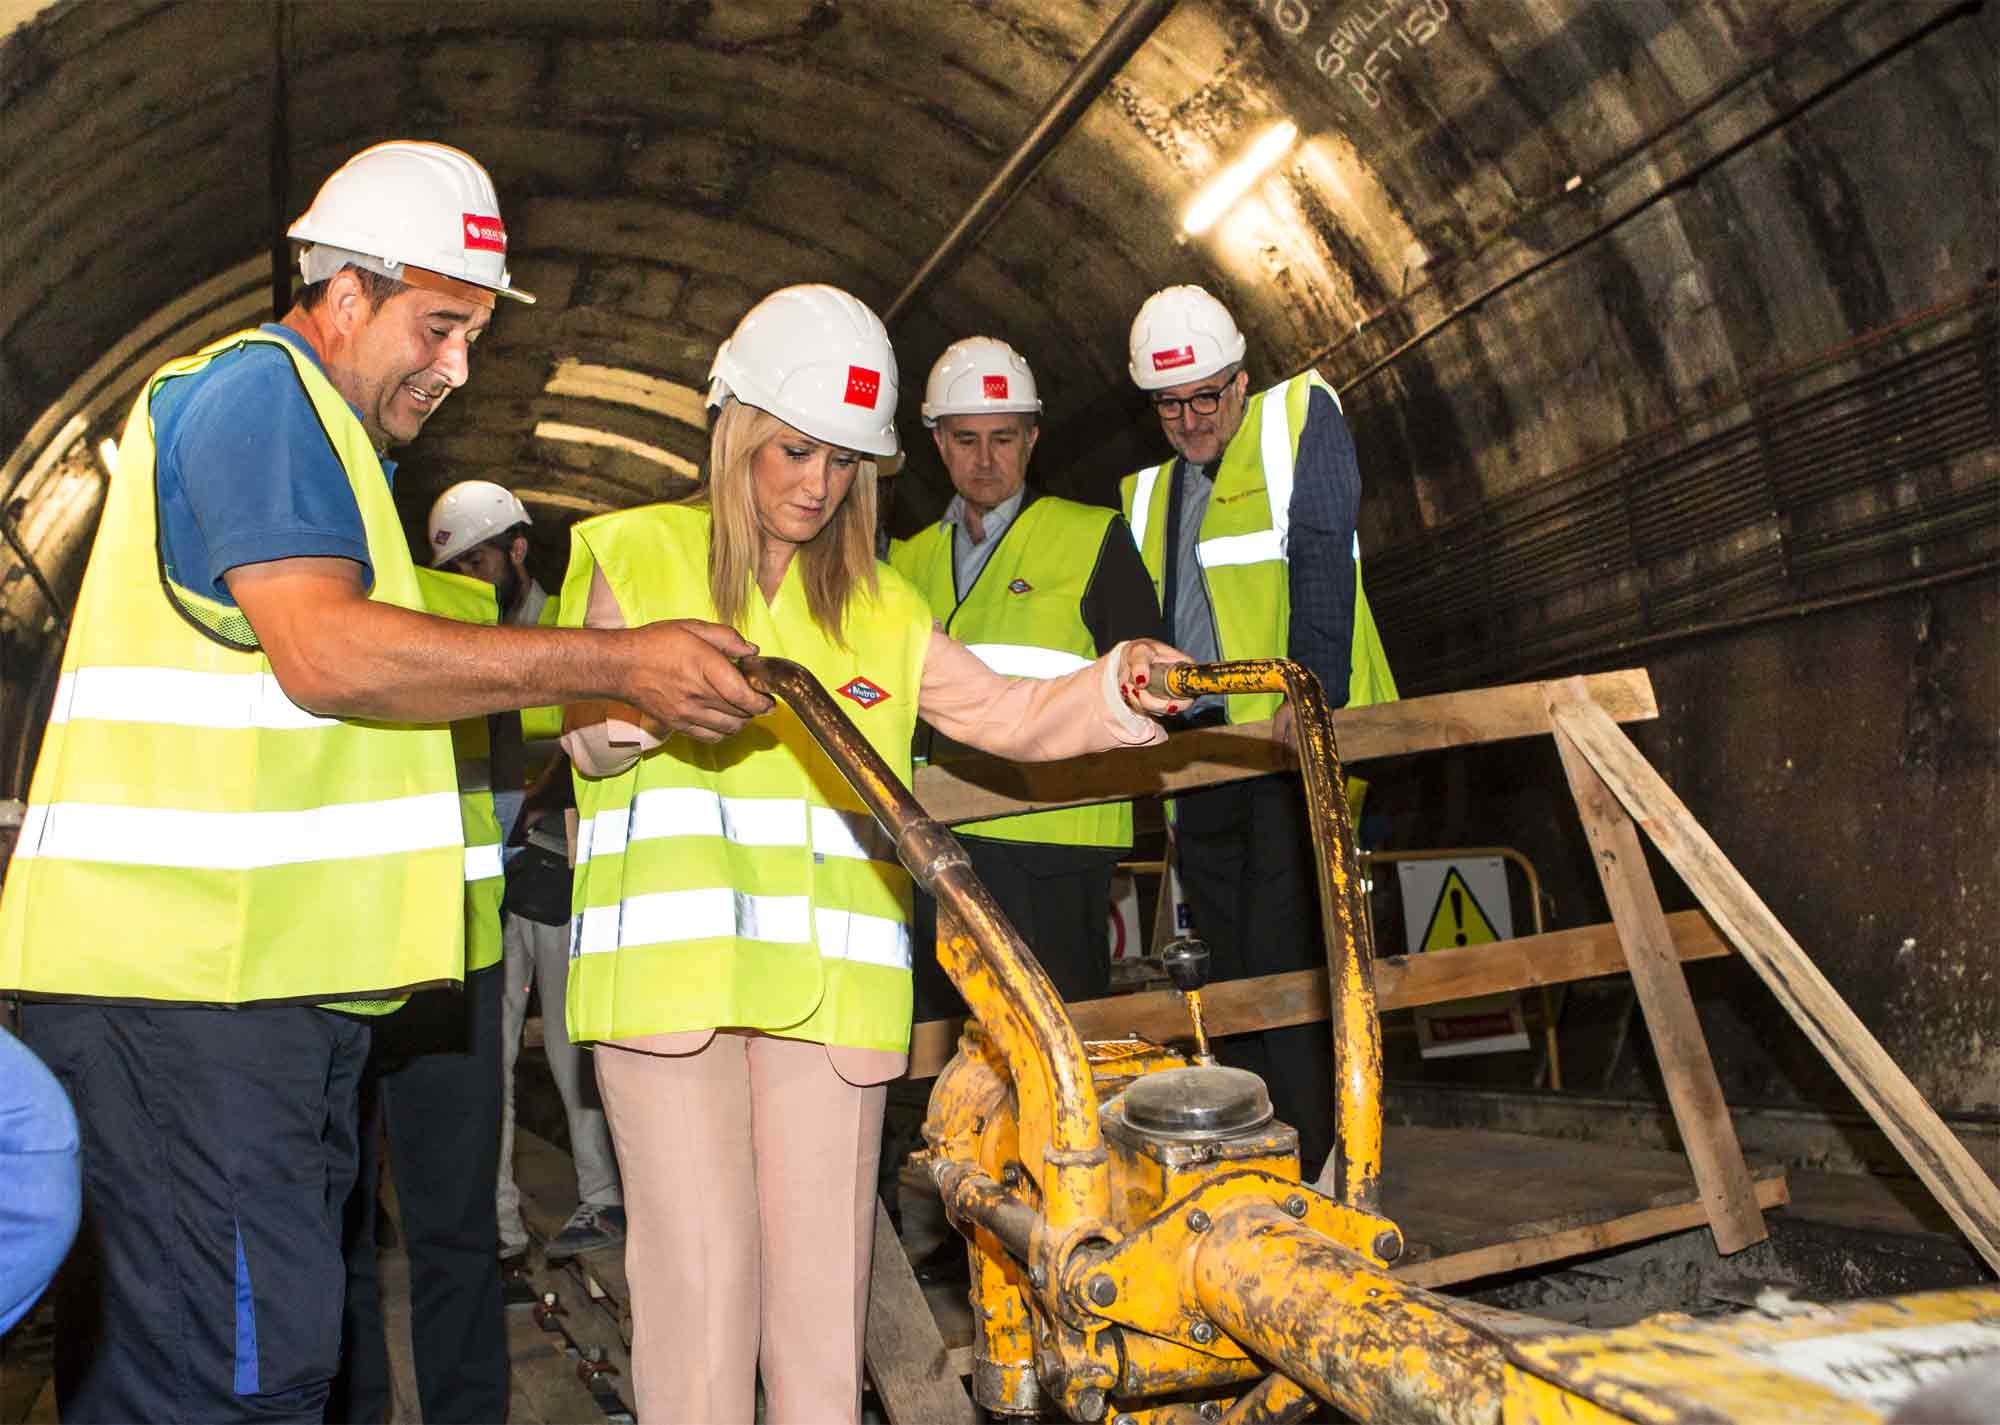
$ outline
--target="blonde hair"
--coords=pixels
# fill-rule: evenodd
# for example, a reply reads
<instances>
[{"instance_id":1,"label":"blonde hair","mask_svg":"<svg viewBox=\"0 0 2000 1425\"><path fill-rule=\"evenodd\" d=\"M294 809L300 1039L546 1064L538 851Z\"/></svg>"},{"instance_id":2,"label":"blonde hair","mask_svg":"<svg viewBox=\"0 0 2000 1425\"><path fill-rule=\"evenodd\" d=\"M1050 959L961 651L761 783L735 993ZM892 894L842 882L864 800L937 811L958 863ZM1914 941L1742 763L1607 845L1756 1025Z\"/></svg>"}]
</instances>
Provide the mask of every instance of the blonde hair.
<instances>
[{"instance_id":1,"label":"blonde hair","mask_svg":"<svg viewBox=\"0 0 2000 1425\"><path fill-rule=\"evenodd\" d=\"M738 627L749 598L764 539L755 504L751 459L761 447L790 427L777 417L729 397L713 421L707 477L687 502L710 507L709 589L720 621ZM845 647L844 614L857 589L873 596L877 588L875 546L878 489L876 463L864 456L858 465L852 484L825 527L795 553L812 617L831 639Z\"/></svg>"}]
</instances>

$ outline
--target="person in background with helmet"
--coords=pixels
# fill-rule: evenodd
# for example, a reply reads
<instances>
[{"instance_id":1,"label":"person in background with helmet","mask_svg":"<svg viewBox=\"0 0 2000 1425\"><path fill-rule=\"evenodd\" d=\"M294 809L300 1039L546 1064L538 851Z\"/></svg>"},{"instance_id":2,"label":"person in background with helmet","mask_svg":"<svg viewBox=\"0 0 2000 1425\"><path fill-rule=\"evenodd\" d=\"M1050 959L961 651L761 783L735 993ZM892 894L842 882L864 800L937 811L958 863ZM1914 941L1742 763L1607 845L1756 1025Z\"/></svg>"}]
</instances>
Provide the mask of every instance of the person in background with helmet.
<instances>
[{"instance_id":1,"label":"person in background with helmet","mask_svg":"<svg viewBox=\"0 0 2000 1425\"><path fill-rule=\"evenodd\" d=\"M974 336L949 346L932 368L921 413L957 492L937 524L892 547L888 563L920 589L943 628L995 671L1012 676L1049 677L1079 669L1123 640L1165 637L1155 593L1123 519L1111 510L1048 496L1026 483L1027 470L1039 433L1040 400L1029 364L1004 341ZM1129 801L983 821L959 833L977 872L1067 1001L1092 1000L1110 993L1107 923L1112 870L1132 844ZM917 1011L920 1019L964 1014L963 1003L935 961L935 907L920 895L916 923ZM927 728L918 749L932 761L950 753ZM962 1264L962 1243L947 1242Z\"/></svg>"},{"instance_id":2,"label":"person in background with helmet","mask_svg":"<svg viewBox=\"0 0 2000 1425\"><path fill-rule=\"evenodd\" d=\"M569 946L569 847L562 808L573 805L568 762L558 752L535 778L534 804L523 811L524 736L535 742L560 734L560 709L535 709L515 718L493 717L495 803L509 851L510 906L502 917L505 963L501 1025L501 1116L497 1200L500 1254L506 1263L524 1260L529 1244L513 1170L514 1078L530 988L540 988L544 1049L566 1112L579 1205L545 1251L552 1262L623 1242L624 1208L609 1132L584 1051L567 1037L564 1006ZM428 525L432 564L492 584L505 622L554 626L559 608L527 570L529 513L514 493L491 481L468 480L451 485L432 505ZM544 899L526 883L561 872L560 916L516 909ZM517 828L517 813L528 823Z\"/></svg>"},{"instance_id":3,"label":"person in background with helmet","mask_svg":"<svg viewBox=\"0 0 2000 1425\"><path fill-rule=\"evenodd\" d=\"M495 813L491 725L516 719L497 715L454 720L451 730L465 845L464 984L416 990L402 1007L375 1020L359 1093L359 1173L344 1210L347 1286L342 1335L342 1363L325 1414L330 1425L379 1425L391 1414L394 1390L377 1267L377 1207L383 1142L386 1138L410 1280L410 1341L421 1412L425 1422L487 1422L504 1418L510 1391L496 1220L496 1170L501 1132L501 825ZM488 627L500 619L494 589L483 581L420 566L415 572L429 612Z\"/></svg>"},{"instance_id":4,"label":"person in background with helmet","mask_svg":"<svg viewBox=\"0 0 2000 1425\"><path fill-rule=\"evenodd\" d=\"M770 1420L856 1420L885 1084L906 1068L911 1022L910 881L885 833L789 708L783 705L716 750L665 739L627 710L572 708L566 738L579 775L578 917L567 1004L572 1035L590 1040L626 1186L635 1386L642 1420L749 1423L760 1371ZM872 556L879 467L898 462L895 358L879 318L850 294L823 285L782 288L754 306L719 350L710 375L711 441L706 483L688 503L645 507L578 522L561 602L563 620L615 626L669 609L702 611L743 629L768 655L799 661L838 699L863 737L907 781L918 714L949 737L1000 755L1043 759L1160 740L1157 666L1179 656L1151 640L1127 643L1060 679L1003 678L939 630L921 594Z\"/></svg>"},{"instance_id":5,"label":"person in background with helmet","mask_svg":"<svg viewBox=\"0 0 2000 1425\"><path fill-rule=\"evenodd\" d=\"M1252 396L1245 366L1246 342L1224 306L1198 286L1174 286L1150 296L1133 321L1129 344L1131 378L1149 397L1175 457L1121 482L1122 506L1159 593L1172 639L1198 661L1290 657L1312 671L1334 708L1394 700L1395 687L1359 582L1359 468L1338 398L1314 370ZM1298 778L1284 774L1204 789L1178 798L1173 819L1177 862L1196 933L1208 942L1217 981L1316 967L1324 964L1310 836ZM1305 1025L1220 1040L1218 1057L1264 1076L1278 1114L1298 1130L1304 1176L1314 1179L1332 1143L1332 1052L1324 1025ZM1273 718L1273 737L1290 744L1293 710L1278 696L1197 699L1182 719L1187 727Z\"/></svg>"},{"instance_id":6,"label":"person in background with helmet","mask_svg":"<svg viewBox=\"0 0 2000 1425\"><path fill-rule=\"evenodd\" d=\"M356 1177L355 1104L371 1021L414 988L463 980L468 852L447 722L522 706L607 697L634 703L693 739L721 739L770 706L733 669L749 646L730 629L683 620L615 633L471 626L430 615L390 497L388 448L410 441L469 372L470 350L511 288L500 209L489 175L472 157L439 143L389 142L361 152L330 177L296 225L306 284L283 321L227 337L154 373L129 416L74 615L21 836L0 895L0 991L22 996L22 1034L76 1105L84 1171L85 1225L56 1293L56 1399L65 1421L320 1420L338 1359L343 1278L339 1211Z\"/></svg>"}]
</instances>

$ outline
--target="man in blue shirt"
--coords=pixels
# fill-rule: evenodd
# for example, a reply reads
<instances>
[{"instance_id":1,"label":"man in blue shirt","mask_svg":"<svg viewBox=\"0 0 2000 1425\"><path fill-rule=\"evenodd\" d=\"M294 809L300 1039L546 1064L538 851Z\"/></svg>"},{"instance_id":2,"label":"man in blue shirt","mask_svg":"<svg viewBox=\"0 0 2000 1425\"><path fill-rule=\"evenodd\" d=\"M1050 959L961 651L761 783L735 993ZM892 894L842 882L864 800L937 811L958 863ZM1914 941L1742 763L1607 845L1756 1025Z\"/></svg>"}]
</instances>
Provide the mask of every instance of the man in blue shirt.
<instances>
[{"instance_id":1,"label":"man in blue shirt","mask_svg":"<svg viewBox=\"0 0 2000 1425\"><path fill-rule=\"evenodd\" d=\"M471 350L491 321L497 295L513 295L492 181L471 157L441 144L394 142L368 149L335 173L294 228L306 284L283 321L243 349L165 381L151 410L156 459L121 459L113 495L128 509L134 480L150 483L159 520L158 571L143 569L123 547L80 596L76 620L131 663L145 651L117 648L118 609L157 595L232 648L252 639L283 693L213 724L198 710L115 705L110 721L144 725L172 745L181 727L214 728L236 749L275 725L354 724L351 737L437 735L431 724L527 707L601 699L632 703L677 732L716 742L770 707L729 661L754 650L729 628L686 620L615 632L469 626L368 597L377 575L356 495L375 474L353 425L378 455L417 436L435 408L468 379ZM57 1287L57 1398L64 1421L321 1420L338 1357L342 1275L338 1211L356 1177L355 1107L369 1020L301 1002L231 1000L194 960L285 964L284 935L192 950L178 939L184 922L222 923L188 884L207 865L179 848L120 842L115 860L63 836L64 772L44 801L41 774L0 914L33 918L47 944L0 946L24 1001L21 1032L67 1090L77 1111L87 1212L76 1260ZM139 758L119 767L136 820L228 821L297 774L275 740L269 756L245 758L253 785L227 787L232 809L183 808L185 769ZM258 872L275 864L313 889L298 906L297 943L337 960L312 929L313 895L333 895L351 869L317 841L285 861L244 833L228 849ZM135 914L129 944L62 944L65 935L104 938L55 876L123 878ZM281 341L309 359L352 413L337 420L351 472ZM170 667L151 687L201 682L199 670ZM367 826L394 839L379 806ZM394 906L370 923L398 923Z\"/></svg>"}]
</instances>

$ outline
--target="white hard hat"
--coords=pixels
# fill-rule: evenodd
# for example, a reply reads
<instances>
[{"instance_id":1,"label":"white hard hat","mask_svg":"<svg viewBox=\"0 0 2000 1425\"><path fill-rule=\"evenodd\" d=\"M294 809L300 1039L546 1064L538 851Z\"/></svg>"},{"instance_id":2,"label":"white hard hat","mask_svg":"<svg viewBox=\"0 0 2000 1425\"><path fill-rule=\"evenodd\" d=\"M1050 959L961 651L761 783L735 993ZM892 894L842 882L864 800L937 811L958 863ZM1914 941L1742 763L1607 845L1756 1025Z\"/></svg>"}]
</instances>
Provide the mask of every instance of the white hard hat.
<instances>
[{"instance_id":1,"label":"white hard hat","mask_svg":"<svg viewBox=\"0 0 2000 1425\"><path fill-rule=\"evenodd\" d=\"M534 296L512 288L506 264L507 238L494 185L485 169L470 155L441 143L395 140L372 146L351 158L328 178L305 213L289 228L288 237L310 246L301 256L306 282L322 281L350 262L418 286L436 286L424 277L435 276L476 291L456 293L491 307L493 292L532 304Z\"/></svg>"},{"instance_id":2,"label":"white hard hat","mask_svg":"<svg viewBox=\"0 0 2000 1425\"><path fill-rule=\"evenodd\" d=\"M1039 413L1042 408L1034 378L1027 361L1002 339L978 336L960 340L947 348L931 369L921 410L925 426L934 427L942 416L1000 413Z\"/></svg>"},{"instance_id":3,"label":"white hard hat","mask_svg":"<svg viewBox=\"0 0 2000 1425\"><path fill-rule=\"evenodd\" d=\"M521 525L532 523L524 504L509 490L489 480L465 480L452 485L437 498L429 513L428 527L431 567L440 567L472 548Z\"/></svg>"},{"instance_id":4,"label":"white hard hat","mask_svg":"<svg viewBox=\"0 0 2000 1425\"><path fill-rule=\"evenodd\" d=\"M728 396L775 416L812 438L874 456L881 474L893 473L903 460L894 421L898 395L898 368L886 329L874 312L851 294L826 284L804 284L778 289L753 306L719 348L710 371L709 407L719 407Z\"/></svg>"},{"instance_id":5,"label":"white hard hat","mask_svg":"<svg viewBox=\"0 0 2000 1425\"><path fill-rule=\"evenodd\" d=\"M1190 284L1164 288L1147 299L1134 319L1129 336L1129 375L1141 390L1154 391L1202 379L1241 361L1247 345L1227 309L1204 289Z\"/></svg>"}]
</instances>

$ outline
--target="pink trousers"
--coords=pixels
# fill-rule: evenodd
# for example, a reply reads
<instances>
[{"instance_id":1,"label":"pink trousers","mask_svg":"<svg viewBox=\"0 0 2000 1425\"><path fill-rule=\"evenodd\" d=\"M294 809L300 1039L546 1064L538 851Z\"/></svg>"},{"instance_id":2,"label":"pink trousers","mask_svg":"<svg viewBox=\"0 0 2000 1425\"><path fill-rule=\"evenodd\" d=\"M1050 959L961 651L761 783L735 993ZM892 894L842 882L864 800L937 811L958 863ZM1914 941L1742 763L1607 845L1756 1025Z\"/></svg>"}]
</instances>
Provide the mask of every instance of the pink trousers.
<instances>
[{"instance_id":1,"label":"pink trousers","mask_svg":"<svg viewBox=\"0 0 2000 1425\"><path fill-rule=\"evenodd\" d=\"M634 1383L643 1425L751 1425L759 1369L772 1425L857 1421L885 1085L853 1086L836 1073L824 1045L722 1031L695 1053L667 1055L603 1044L595 1052L598 1079L623 1177L628 1221L626 1267L632 1296Z\"/></svg>"}]
</instances>

